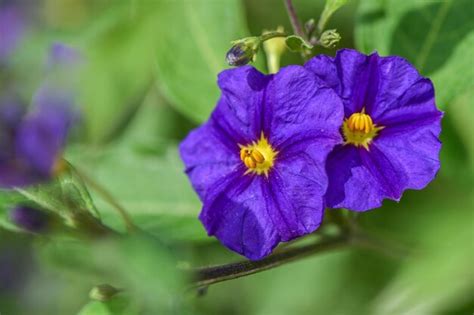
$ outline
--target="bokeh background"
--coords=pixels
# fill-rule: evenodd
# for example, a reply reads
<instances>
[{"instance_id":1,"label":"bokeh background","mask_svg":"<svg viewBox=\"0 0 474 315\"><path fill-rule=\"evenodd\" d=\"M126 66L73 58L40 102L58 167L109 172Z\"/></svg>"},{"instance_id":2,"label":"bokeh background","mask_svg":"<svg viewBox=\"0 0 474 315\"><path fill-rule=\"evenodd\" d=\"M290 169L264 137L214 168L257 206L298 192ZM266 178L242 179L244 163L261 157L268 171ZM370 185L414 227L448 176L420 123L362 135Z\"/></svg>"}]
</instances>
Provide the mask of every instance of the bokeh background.
<instances>
[{"instance_id":1,"label":"bokeh background","mask_svg":"<svg viewBox=\"0 0 474 315\"><path fill-rule=\"evenodd\" d=\"M359 0L351 0L335 14L329 23L329 28L337 28L343 39L337 48L350 47L369 53L376 50L382 55L396 54L405 57L434 82L438 107L445 112L442 136L442 167L436 179L424 191L406 191L400 203L386 201L382 208L361 214L357 219L362 227L374 234L415 250L417 254L403 259L366 250L348 248L316 256L259 274L214 285L203 291L183 290L184 272L175 272L176 264L183 270L190 267L230 262L241 258L207 236L197 217L201 205L185 177L176 146L190 130L206 120L220 94L215 82L217 73L228 67L223 59L231 41L282 25L289 32L291 28L281 0L2 0L0 8L15 7L23 22L22 34L13 53L0 64L0 91L14 88L28 104L35 90L44 80L44 61L54 43L61 42L77 49L83 57L83 68L73 80L82 117L66 150L66 158L109 190L130 214L133 220L147 234L118 241L82 239L59 233L27 234L12 223L9 210L19 197L12 193L0 192L0 314L68 315L141 314L251 314L262 315L309 314L474 314L474 219L473 212L474 120L474 2L470 0ZM92 197L105 225L124 232L124 224L113 208L91 189ZM127 290L108 303L91 301L88 294L92 287L101 283L109 283ZM301 20L318 19L325 1L293 0ZM299 54L286 53L282 64L302 63ZM261 52L254 66L266 73L265 56ZM315 49L315 53L335 54L335 50Z\"/></svg>"}]
</instances>

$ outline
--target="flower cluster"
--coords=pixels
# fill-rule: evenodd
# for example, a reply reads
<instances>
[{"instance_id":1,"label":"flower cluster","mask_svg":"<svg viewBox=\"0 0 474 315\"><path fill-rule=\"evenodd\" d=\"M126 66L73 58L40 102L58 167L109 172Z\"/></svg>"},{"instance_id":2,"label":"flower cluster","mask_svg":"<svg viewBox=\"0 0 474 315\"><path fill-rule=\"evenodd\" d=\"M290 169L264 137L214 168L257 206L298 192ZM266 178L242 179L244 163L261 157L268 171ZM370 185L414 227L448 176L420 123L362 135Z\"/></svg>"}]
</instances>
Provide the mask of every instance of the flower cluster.
<instances>
[{"instance_id":1,"label":"flower cluster","mask_svg":"<svg viewBox=\"0 0 474 315\"><path fill-rule=\"evenodd\" d=\"M179 148L189 177L203 204L200 218L209 234L217 237L227 247L251 259L259 259L269 254L277 244L315 231L321 224L325 207L346 208L356 211L363 211L379 207L385 198L399 200L405 189L422 189L433 179L439 169L440 125L442 114L435 106L433 87L429 79L424 78L404 59L397 57L366 56L353 50L340 50L335 57L319 56L312 59L303 66L287 66L274 75L264 75L249 66L223 71L219 76L218 83L222 93L214 112L206 123L190 133Z\"/></svg>"}]
</instances>

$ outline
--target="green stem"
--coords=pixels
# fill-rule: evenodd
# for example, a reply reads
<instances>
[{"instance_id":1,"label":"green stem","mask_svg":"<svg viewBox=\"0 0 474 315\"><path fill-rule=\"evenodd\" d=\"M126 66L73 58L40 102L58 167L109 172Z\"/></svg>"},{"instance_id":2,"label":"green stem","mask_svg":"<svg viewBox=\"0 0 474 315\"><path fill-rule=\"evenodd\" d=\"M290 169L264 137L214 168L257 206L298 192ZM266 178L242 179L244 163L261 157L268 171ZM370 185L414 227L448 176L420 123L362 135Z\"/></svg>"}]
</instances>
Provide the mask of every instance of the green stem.
<instances>
[{"instance_id":1,"label":"green stem","mask_svg":"<svg viewBox=\"0 0 474 315\"><path fill-rule=\"evenodd\" d=\"M269 33L265 33L260 36L260 40L263 42L270 39L278 37L287 37L288 35L284 33L280 32L267 32Z\"/></svg>"},{"instance_id":2,"label":"green stem","mask_svg":"<svg viewBox=\"0 0 474 315\"><path fill-rule=\"evenodd\" d=\"M122 218L126 226L128 232L133 232L136 228L131 218L126 211L109 191L85 173L77 168L74 168L78 174L86 183L88 185L93 189L99 194L101 195L103 199L111 205L119 214Z\"/></svg>"}]
</instances>

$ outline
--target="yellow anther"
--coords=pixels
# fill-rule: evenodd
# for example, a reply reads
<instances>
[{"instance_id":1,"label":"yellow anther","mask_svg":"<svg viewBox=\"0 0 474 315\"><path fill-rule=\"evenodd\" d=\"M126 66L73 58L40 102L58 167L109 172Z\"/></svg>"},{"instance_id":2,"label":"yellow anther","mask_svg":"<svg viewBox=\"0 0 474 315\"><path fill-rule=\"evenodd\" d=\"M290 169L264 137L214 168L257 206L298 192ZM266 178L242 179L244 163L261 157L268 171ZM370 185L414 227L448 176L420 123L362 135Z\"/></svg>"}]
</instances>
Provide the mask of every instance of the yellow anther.
<instances>
[{"instance_id":1,"label":"yellow anther","mask_svg":"<svg viewBox=\"0 0 474 315\"><path fill-rule=\"evenodd\" d=\"M349 118L344 121L343 128L343 133L345 140L345 144L352 144L358 147L362 146L368 150L368 146L372 140L378 133L379 129L380 130L384 128L382 126L378 126L374 124L372 119L369 115L365 113L365 109L362 109L362 111L357 113L353 113Z\"/></svg>"},{"instance_id":2,"label":"yellow anther","mask_svg":"<svg viewBox=\"0 0 474 315\"><path fill-rule=\"evenodd\" d=\"M261 152L256 149L254 149L251 154L251 157L258 163L263 163L265 160L264 156L263 156Z\"/></svg>"},{"instance_id":3,"label":"yellow anther","mask_svg":"<svg viewBox=\"0 0 474 315\"><path fill-rule=\"evenodd\" d=\"M245 174L251 173L255 173L259 175L264 174L267 176L269 171L273 165L277 153L271 146L266 139L262 132L260 139L251 143L251 144L246 146L240 145L240 158L244 164L248 169Z\"/></svg>"},{"instance_id":4,"label":"yellow anther","mask_svg":"<svg viewBox=\"0 0 474 315\"><path fill-rule=\"evenodd\" d=\"M247 156L246 158L245 156L244 163L248 168L252 169L256 168L257 164L257 163L251 156Z\"/></svg>"}]
</instances>

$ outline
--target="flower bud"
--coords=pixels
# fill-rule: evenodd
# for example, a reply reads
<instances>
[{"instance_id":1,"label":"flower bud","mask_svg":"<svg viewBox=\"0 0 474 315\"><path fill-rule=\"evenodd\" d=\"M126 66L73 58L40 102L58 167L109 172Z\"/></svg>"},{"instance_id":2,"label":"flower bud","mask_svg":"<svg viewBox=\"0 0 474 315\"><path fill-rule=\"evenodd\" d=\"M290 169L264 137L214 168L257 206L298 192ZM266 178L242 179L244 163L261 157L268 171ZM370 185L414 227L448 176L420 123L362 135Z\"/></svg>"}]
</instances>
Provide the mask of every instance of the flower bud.
<instances>
[{"instance_id":1,"label":"flower bud","mask_svg":"<svg viewBox=\"0 0 474 315\"><path fill-rule=\"evenodd\" d=\"M232 42L234 44L231 48L226 55L226 60L229 65L234 66L242 66L250 62L255 60L261 41L259 37L248 37L243 39Z\"/></svg>"},{"instance_id":2,"label":"flower bud","mask_svg":"<svg viewBox=\"0 0 474 315\"><path fill-rule=\"evenodd\" d=\"M321 36L319 41L322 46L326 48L334 48L336 44L340 41L341 37L337 31L338 30L333 29L331 30L327 30L323 32Z\"/></svg>"},{"instance_id":3,"label":"flower bud","mask_svg":"<svg viewBox=\"0 0 474 315\"><path fill-rule=\"evenodd\" d=\"M110 300L114 296L121 291L121 290L114 287L108 284L103 284L95 286L91 291L90 290L89 296L91 299L96 300L103 302Z\"/></svg>"},{"instance_id":4,"label":"flower bud","mask_svg":"<svg viewBox=\"0 0 474 315\"><path fill-rule=\"evenodd\" d=\"M32 207L20 205L13 208L10 213L10 217L12 222L19 227L27 231L35 233L40 233L45 231L48 226L50 222L50 216L45 212L41 210Z\"/></svg>"}]
</instances>

